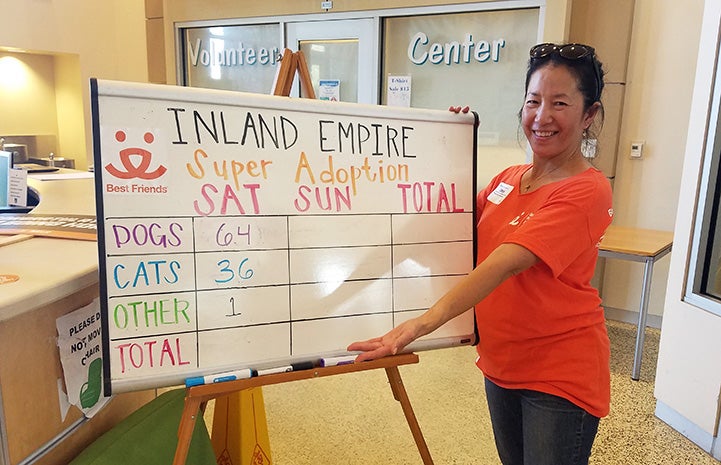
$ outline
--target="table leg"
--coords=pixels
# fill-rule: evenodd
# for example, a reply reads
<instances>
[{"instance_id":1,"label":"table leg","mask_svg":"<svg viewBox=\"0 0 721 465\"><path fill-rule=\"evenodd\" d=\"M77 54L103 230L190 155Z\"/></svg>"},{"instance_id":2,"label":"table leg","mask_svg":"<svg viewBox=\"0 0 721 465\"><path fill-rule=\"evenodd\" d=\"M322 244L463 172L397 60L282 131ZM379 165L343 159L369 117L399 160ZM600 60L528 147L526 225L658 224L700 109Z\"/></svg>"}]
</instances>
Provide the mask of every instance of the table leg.
<instances>
[{"instance_id":1,"label":"table leg","mask_svg":"<svg viewBox=\"0 0 721 465\"><path fill-rule=\"evenodd\" d=\"M648 311L648 304L651 285L651 281L654 262L654 258L647 258L645 262L643 280L643 288L641 294L635 350L631 377L633 381L638 381L640 377L641 363L642 359L645 336L646 323Z\"/></svg>"}]
</instances>

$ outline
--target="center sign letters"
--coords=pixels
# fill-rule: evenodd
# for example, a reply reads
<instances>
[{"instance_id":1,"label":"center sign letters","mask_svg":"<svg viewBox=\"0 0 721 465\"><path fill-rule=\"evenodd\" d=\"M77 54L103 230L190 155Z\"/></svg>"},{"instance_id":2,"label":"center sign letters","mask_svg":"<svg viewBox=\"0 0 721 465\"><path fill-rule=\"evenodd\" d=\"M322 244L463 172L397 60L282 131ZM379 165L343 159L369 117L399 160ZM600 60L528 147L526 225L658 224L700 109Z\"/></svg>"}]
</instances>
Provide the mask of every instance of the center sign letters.
<instances>
[{"instance_id":1,"label":"center sign letters","mask_svg":"<svg viewBox=\"0 0 721 465\"><path fill-rule=\"evenodd\" d=\"M403 109L190 88L92 80L92 88L105 379L105 393L179 384L186 378L240 368L254 368L341 354L350 342L374 336L423 311L473 267L475 117L440 111ZM421 340L413 350L471 343L473 338L473 316L469 312Z\"/></svg>"}]
</instances>

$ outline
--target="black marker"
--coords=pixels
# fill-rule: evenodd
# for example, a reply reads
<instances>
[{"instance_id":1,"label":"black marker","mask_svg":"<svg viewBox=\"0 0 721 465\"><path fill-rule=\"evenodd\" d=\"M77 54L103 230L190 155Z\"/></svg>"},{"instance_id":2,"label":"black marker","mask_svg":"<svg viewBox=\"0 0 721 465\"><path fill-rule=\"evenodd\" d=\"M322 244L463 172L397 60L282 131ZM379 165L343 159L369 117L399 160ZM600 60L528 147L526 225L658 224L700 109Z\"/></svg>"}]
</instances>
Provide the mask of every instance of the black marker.
<instances>
[{"instance_id":1,"label":"black marker","mask_svg":"<svg viewBox=\"0 0 721 465\"><path fill-rule=\"evenodd\" d=\"M292 363L288 365L281 366L258 370L253 370L253 376L261 376L265 375L281 373L311 369L315 368L315 362L309 361L305 362Z\"/></svg>"}]
</instances>

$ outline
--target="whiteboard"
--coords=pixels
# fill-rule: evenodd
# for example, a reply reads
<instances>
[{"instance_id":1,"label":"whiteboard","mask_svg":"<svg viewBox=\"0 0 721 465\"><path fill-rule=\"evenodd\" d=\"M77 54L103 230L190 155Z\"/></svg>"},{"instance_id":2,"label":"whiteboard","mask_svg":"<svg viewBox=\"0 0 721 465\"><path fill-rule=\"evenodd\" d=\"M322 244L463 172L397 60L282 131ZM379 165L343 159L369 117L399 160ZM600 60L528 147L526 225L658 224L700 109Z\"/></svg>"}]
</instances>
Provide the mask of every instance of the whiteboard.
<instances>
[{"instance_id":1,"label":"whiteboard","mask_svg":"<svg viewBox=\"0 0 721 465\"><path fill-rule=\"evenodd\" d=\"M475 150L476 116L472 114L332 102L184 87L91 79L99 259L105 394L180 384L187 378L243 368L256 369L344 354L348 343L381 335L397 324L421 313L474 267ZM470 310L407 348L420 351L475 342L474 313Z\"/></svg>"}]
</instances>

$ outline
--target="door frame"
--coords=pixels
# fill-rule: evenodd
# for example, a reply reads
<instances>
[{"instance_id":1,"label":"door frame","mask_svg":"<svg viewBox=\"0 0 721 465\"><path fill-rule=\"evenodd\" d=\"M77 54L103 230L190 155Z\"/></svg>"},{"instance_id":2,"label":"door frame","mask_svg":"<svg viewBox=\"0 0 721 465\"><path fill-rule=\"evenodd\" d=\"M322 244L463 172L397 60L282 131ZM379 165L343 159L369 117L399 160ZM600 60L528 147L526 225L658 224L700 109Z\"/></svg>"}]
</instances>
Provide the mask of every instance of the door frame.
<instances>
[{"instance_id":1,"label":"door frame","mask_svg":"<svg viewBox=\"0 0 721 465\"><path fill-rule=\"evenodd\" d=\"M379 102L379 89L378 76L380 64L378 54L380 39L380 22L378 18L366 17L365 18L300 21L285 22L283 44L293 51L298 51L298 42L304 40L342 39L357 38L359 42L358 53L358 103L375 104ZM299 96L298 81L296 78L290 93L294 96Z\"/></svg>"}]
</instances>

